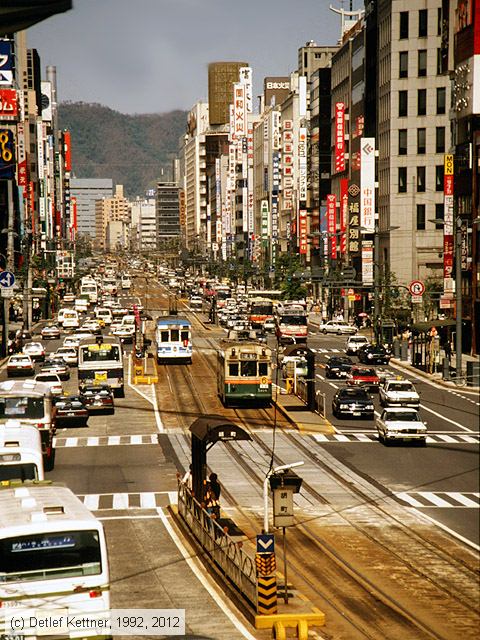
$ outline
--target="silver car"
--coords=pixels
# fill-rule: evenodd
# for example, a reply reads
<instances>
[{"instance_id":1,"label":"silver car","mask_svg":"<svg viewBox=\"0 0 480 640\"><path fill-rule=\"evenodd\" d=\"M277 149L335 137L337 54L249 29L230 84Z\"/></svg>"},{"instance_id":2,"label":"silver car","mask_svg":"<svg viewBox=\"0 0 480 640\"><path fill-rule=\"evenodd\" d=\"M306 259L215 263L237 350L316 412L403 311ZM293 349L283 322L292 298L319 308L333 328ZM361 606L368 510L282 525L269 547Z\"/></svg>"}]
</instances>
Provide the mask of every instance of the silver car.
<instances>
[{"instance_id":1,"label":"silver car","mask_svg":"<svg viewBox=\"0 0 480 640\"><path fill-rule=\"evenodd\" d=\"M376 421L376 428L378 433L379 441L387 445L395 441L402 441L417 442L423 446L426 444L427 430L427 425L421 418L418 412L414 408L400 407L390 407L384 409L380 417Z\"/></svg>"},{"instance_id":2,"label":"silver car","mask_svg":"<svg viewBox=\"0 0 480 640\"><path fill-rule=\"evenodd\" d=\"M356 334L358 330L355 326L351 325L344 321L338 321L332 320L325 323L322 323L319 328L320 331L325 334L329 333L341 335L344 334Z\"/></svg>"}]
</instances>

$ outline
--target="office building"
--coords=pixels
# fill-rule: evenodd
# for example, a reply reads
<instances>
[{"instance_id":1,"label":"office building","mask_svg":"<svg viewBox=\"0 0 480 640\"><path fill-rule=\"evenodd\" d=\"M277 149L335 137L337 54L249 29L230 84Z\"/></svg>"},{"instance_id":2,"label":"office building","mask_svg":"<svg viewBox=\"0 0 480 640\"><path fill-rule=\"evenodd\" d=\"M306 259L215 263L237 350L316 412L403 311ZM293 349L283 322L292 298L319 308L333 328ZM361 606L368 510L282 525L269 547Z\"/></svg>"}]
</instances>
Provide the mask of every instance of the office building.
<instances>
[{"instance_id":1,"label":"office building","mask_svg":"<svg viewBox=\"0 0 480 640\"><path fill-rule=\"evenodd\" d=\"M76 198L77 208L77 234L87 236L94 239L96 235L95 203L97 200L108 199L112 197L113 193L113 179L76 178L70 178L70 188L71 196Z\"/></svg>"}]
</instances>

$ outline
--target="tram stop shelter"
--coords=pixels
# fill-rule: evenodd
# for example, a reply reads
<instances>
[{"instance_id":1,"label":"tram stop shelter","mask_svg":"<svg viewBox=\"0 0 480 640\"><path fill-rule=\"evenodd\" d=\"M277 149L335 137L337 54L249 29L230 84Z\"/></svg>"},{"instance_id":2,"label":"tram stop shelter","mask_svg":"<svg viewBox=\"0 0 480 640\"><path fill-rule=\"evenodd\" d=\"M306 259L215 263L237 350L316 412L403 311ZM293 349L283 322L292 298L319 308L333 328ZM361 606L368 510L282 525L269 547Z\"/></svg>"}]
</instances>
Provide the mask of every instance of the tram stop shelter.
<instances>
[{"instance_id":1,"label":"tram stop shelter","mask_svg":"<svg viewBox=\"0 0 480 640\"><path fill-rule=\"evenodd\" d=\"M247 440L251 440L251 436L241 427L222 416L216 415L205 415L194 421L190 427L191 435L192 433L191 448L192 478L192 492L196 499L201 503L203 496L203 489L206 478L207 458L207 452L213 445L219 442Z\"/></svg>"},{"instance_id":2,"label":"tram stop shelter","mask_svg":"<svg viewBox=\"0 0 480 640\"><path fill-rule=\"evenodd\" d=\"M306 359L307 364L306 389L307 394L306 405L308 410L313 411L315 410L315 352L314 352L304 344L297 344L295 345L288 345L284 350L282 354L283 357L302 356Z\"/></svg>"},{"instance_id":3,"label":"tram stop shelter","mask_svg":"<svg viewBox=\"0 0 480 640\"><path fill-rule=\"evenodd\" d=\"M412 325L412 365L420 370L433 372L440 368L440 348L447 342L451 342L452 338L452 331L455 327L456 323L455 319L437 319L427 322L420 322ZM435 336L432 335L432 328L435 329Z\"/></svg>"}]
</instances>

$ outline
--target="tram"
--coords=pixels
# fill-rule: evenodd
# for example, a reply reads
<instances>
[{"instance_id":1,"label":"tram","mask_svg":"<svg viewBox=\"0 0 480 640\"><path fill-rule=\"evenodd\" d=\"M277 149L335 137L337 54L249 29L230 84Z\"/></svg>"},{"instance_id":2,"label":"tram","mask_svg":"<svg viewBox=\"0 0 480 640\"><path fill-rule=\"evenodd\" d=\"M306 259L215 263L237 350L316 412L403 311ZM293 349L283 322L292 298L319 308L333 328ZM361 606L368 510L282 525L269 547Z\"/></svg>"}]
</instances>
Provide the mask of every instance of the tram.
<instances>
[{"instance_id":1,"label":"tram","mask_svg":"<svg viewBox=\"0 0 480 640\"><path fill-rule=\"evenodd\" d=\"M272 353L269 347L256 341L225 339L220 342L220 347L217 353L217 392L225 407L231 404L253 405L257 404L270 405L272 398Z\"/></svg>"},{"instance_id":2,"label":"tram","mask_svg":"<svg viewBox=\"0 0 480 640\"><path fill-rule=\"evenodd\" d=\"M192 360L192 341L191 322L185 318L178 316L167 316L158 318L155 337L156 341L157 359L158 363L167 362L178 362L185 361L191 364Z\"/></svg>"}]
</instances>

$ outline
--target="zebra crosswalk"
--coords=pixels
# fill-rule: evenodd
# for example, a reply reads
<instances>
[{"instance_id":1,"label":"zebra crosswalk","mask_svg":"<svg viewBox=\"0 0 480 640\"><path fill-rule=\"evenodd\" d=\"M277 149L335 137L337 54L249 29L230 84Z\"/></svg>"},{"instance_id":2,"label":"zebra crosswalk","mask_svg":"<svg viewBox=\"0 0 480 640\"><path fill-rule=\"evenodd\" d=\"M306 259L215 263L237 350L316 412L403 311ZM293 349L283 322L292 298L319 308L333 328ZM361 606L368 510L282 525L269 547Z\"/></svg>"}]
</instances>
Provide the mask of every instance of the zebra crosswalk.
<instances>
[{"instance_id":1,"label":"zebra crosswalk","mask_svg":"<svg viewBox=\"0 0 480 640\"><path fill-rule=\"evenodd\" d=\"M417 492L401 492L394 495L406 505L417 508L473 508L477 509L480 508L480 493L476 492L434 492L421 491Z\"/></svg>"},{"instance_id":2,"label":"zebra crosswalk","mask_svg":"<svg viewBox=\"0 0 480 640\"><path fill-rule=\"evenodd\" d=\"M378 433L372 432L321 434L314 434L313 436L316 441L320 443L336 443L340 442L345 443L359 443L357 442L367 443L378 442ZM448 444L452 443L461 444L478 444L480 441L480 434L476 433L469 434L459 433L452 434L436 433L432 433L427 436L427 444Z\"/></svg>"},{"instance_id":3,"label":"zebra crosswalk","mask_svg":"<svg viewBox=\"0 0 480 640\"><path fill-rule=\"evenodd\" d=\"M342 349L332 348L325 349L327 348L310 348L311 351L315 353L323 354L330 353L340 353L344 354L346 350Z\"/></svg>"},{"instance_id":4,"label":"zebra crosswalk","mask_svg":"<svg viewBox=\"0 0 480 640\"><path fill-rule=\"evenodd\" d=\"M163 508L171 504L176 504L177 500L177 493L165 491L163 492L118 493L100 494L94 494L78 495L78 498L92 511L99 511L151 509Z\"/></svg>"},{"instance_id":5,"label":"zebra crosswalk","mask_svg":"<svg viewBox=\"0 0 480 640\"><path fill-rule=\"evenodd\" d=\"M158 434L149 434L145 435L122 435L102 436L80 437L54 437L54 445L56 448L69 447L102 446L116 446L121 445L125 446L134 445L143 445L158 444Z\"/></svg>"}]
</instances>

